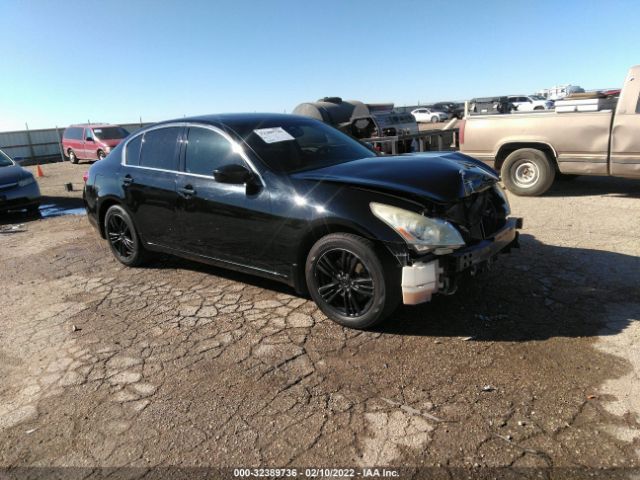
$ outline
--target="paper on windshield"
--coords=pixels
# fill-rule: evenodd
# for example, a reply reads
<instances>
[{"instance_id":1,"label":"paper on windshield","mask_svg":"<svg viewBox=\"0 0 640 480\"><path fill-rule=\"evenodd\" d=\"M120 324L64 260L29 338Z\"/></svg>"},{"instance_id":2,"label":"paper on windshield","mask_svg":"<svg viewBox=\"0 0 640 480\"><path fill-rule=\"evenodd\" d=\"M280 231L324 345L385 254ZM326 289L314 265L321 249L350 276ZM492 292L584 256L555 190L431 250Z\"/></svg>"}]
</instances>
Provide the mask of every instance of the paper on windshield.
<instances>
[{"instance_id":1,"label":"paper on windshield","mask_svg":"<svg viewBox=\"0 0 640 480\"><path fill-rule=\"evenodd\" d=\"M278 142L294 140L294 137L291 135L281 127L274 127L270 128L255 129L254 131L264 142L269 144Z\"/></svg>"}]
</instances>

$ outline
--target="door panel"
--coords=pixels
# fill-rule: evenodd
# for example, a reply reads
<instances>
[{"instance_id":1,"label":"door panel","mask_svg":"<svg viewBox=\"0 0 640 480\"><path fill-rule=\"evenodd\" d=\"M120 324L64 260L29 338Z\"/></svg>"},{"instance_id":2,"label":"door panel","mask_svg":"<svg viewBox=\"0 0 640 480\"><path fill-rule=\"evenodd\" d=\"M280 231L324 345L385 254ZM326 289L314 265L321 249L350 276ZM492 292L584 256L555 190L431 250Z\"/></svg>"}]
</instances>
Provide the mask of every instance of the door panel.
<instances>
[{"instance_id":1,"label":"door panel","mask_svg":"<svg viewBox=\"0 0 640 480\"><path fill-rule=\"evenodd\" d=\"M268 237L272 235L273 226L270 201L267 189L263 186L249 193L244 184L229 184L217 182L213 177L213 171L225 165L234 164L248 166L240 154L235 151L229 138L221 132L206 128L191 127L188 132L184 149L183 168L185 172L179 175L177 183L178 199L178 211L181 227L181 248L191 253L230 262L269 270L265 252ZM256 235L265 236L265 242L256 242Z\"/></svg>"},{"instance_id":2,"label":"door panel","mask_svg":"<svg viewBox=\"0 0 640 480\"><path fill-rule=\"evenodd\" d=\"M96 157L94 150L96 145L95 140L95 136L90 128L85 128L82 139L82 159L95 159ZM88 137L93 139L93 141L87 141Z\"/></svg>"},{"instance_id":3,"label":"door panel","mask_svg":"<svg viewBox=\"0 0 640 480\"><path fill-rule=\"evenodd\" d=\"M263 188L256 195L247 195L245 185L236 185L220 184L212 178L205 178L188 175L180 175L177 184L180 197L178 201L182 228L183 240L180 248L192 253L244 265L252 265L262 268L266 266L265 256L266 240L271 235L272 221L268 191ZM256 242L256 235L265 236L265 243ZM190 187L191 193L184 194L184 187Z\"/></svg>"},{"instance_id":4,"label":"door panel","mask_svg":"<svg viewBox=\"0 0 640 480\"><path fill-rule=\"evenodd\" d=\"M616 115L612 131L610 163L610 174L616 176L624 176L640 178L640 114L629 113Z\"/></svg>"},{"instance_id":5,"label":"door panel","mask_svg":"<svg viewBox=\"0 0 640 480\"><path fill-rule=\"evenodd\" d=\"M147 131L141 136L133 138L126 146L126 164L123 169L122 180L127 206L132 214L135 225L143 239L147 242L173 248L178 241L178 223L176 211L177 205L176 179L178 167L179 138L182 132L182 127L164 127Z\"/></svg>"},{"instance_id":6,"label":"door panel","mask_svg":"<svg viewBox=\"0 0 640 480\"><path fill-rule=\"evenodd\" d=\"M176 206L177 202L176 183L176 173L156 171L133 167L124 167L123 182L127 207L132 214L136 228L146 242L164 246L171 247L176 243L177 231L177 225Z\"/></svg>"}]
</instances>

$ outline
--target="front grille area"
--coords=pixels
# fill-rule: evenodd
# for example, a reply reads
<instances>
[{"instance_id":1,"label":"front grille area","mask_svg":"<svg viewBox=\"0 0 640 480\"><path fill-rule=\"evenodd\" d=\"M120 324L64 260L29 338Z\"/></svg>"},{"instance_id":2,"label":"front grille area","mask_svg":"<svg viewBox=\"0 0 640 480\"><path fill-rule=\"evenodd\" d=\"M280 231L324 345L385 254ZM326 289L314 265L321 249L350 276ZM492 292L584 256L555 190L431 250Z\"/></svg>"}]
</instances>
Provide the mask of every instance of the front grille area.
<instances>
[{"instance_id":1,"label":"front grille area","mask_svg":"<svg viewBox=\"0 0 640 480\"><path fill-rule=\"evenodd\" d=\"M465 241L469 244L476 243L484 239L492 237L494 233L501 229L506 224L506 211L503 200L495 193L493 189L488 189L482 192L471 194L447 209L445 215L448 220L456 224L459 228Z\"/></svg>"}]
</instances>

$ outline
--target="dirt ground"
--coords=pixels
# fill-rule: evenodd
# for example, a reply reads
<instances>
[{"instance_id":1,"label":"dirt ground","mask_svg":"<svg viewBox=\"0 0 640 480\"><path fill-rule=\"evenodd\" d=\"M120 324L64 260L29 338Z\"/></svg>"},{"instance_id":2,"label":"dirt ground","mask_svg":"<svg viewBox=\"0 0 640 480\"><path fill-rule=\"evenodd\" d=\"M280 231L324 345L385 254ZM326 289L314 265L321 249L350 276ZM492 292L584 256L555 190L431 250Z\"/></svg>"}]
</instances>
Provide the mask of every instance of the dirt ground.
<instances>
[{"instance_id":1,"label":"dirt ground","mask_svg":"<svg viewBox=\"0 0 640 480\"><path fill-rule=\"evenodd\" d=\"M597 469L606 477L640 465L640 181L608 178L579 178L559 183L543 198L511 197L513 213L525 219L520 249L502 257L493 269L452 295L419 307L403 307L377 331L362 332L345 329L326 319L312 302L277 284L163 255L146 268L128 269L118 263L83 215L27 220L15 215L0 220L0 291L0 467L132 467L133 471L156 467L435 467L431 472L478 474L509 465L525 479L537 469ZM47 199L80 207L80 191L65 192L62 185L70 180L80 187L87 165L47 164L40 182ZM24 227L7 234L8 224L23 223Z\"/></svg>"}]
</instances>

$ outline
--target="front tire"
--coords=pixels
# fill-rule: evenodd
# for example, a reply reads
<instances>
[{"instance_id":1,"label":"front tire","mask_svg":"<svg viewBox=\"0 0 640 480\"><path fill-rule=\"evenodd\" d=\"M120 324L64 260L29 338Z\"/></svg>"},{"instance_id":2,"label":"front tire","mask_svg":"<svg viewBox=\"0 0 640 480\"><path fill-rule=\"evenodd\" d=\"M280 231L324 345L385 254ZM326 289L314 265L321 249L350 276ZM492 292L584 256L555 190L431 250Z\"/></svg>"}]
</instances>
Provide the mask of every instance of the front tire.
<instances>
[{"instance_id":1,"label":"front tire","mask_svg":"<svg viewBox=\"0 0 640 480\"><path fill-rule=\"evenodd\" d=\"M70 150L68 154L69 156L69 161L74 164L78 164L78 159L74 151L72 150Z\"/></svg>"},{"instance_id":2,"label":"front tire","mask_svg":"<svg viewBox=\"0 0 640 480\"><path fill-rule=\"evenodd\" d=\"M431 123L438 123L439 120L438 117L435 116L431 118Z\"/></svg>"},{"instance_id":3,"label":"front tire","mask_svg":"<svg viewBox=\"0 0 640 480\"><path fill-rule=\"evenodd\" d=\"M141 242L131 218L124 208L118 205L114 205L109 208L105 216L104 226L106 237L112 252L117 259L126 266L133 267L142 265L147 259L147 253Z\"/></svg>"},{"instance_id":4,"label":"front tire","mask_svg":"<svg viewBox=\"0 0 640 480\"><path fill-rule=\"evenodd\" d=\"M539 150L531 148L524 148L512 152L505 160L501 168L501 176L504 183L508 190L519 196L537 196L543 194L550 188L554 181L556 173L556 169L546 154Z\"/></svg>"},{"instance_id":5,"label":"front tire","mask_svg":"<svg viewBox=\"0 0 640 480\"><path fill-rule=\"evenodd\" d=\"M316 242L309 252L305 267L305 276L310 295L325 315L340 325L357 329L366 329L385 320L397 307L400 301L400 278L385 270L372 242L359 236L345 233L328 234Z\"/></svg>"},{"instance_id":6,"label":"front tire","mask_svg":"<svg viewBox=\"0 0 640 480\"><path fill-rule=\"evenodd\" d=\"M34 205L29 205L26 209L27 215L31 215L29 216L35 215L39 213L39 204L32 204Z\"/></svg>"},{"instance_id":7,"label":"front tire","mask_svg":"<svg viewBox=\"0 0 640 480\"><path fill-rule=\"evenodd\" d=\"M101 150L100 149L97 153L97 160L104 160L102 159L106 158L106 154Z\"/></svg>"}]
</instances>

